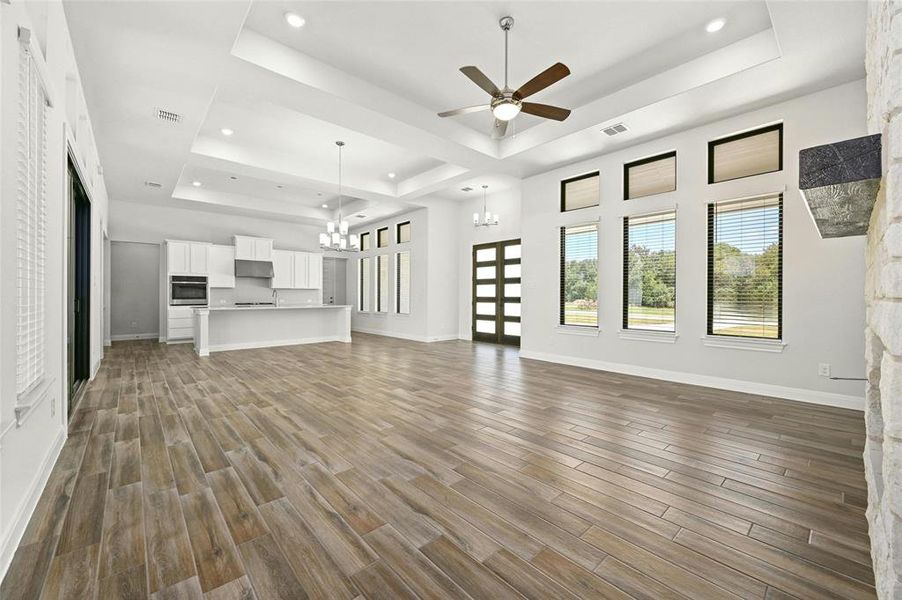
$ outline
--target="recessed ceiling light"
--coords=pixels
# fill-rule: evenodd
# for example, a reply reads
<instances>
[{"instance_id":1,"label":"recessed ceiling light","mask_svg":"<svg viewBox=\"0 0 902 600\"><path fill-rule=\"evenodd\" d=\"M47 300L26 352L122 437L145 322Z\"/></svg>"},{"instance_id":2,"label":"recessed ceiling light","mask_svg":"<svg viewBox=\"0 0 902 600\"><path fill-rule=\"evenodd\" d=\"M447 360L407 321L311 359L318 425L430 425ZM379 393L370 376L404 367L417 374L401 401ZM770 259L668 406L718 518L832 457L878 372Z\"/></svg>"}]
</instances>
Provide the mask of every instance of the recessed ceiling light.
<instances>
[{"instance_id":1,"label":"recessed ceiling light","mask_svg":"<svg viewBox=\"0 0 902 600\"><path fill-rule=\"evenodd\" d=\"M232 180L236 180L239 179L235 176L230 176L230 179Z\"/></svg>"},{"instance_id":2,"label":"recessed ceiling light","mask_svg":"<svg viewBox=\"0 0 902 600\"><path fill-rule=\"evenodd\" d=\"M328 204L322 204L322 208L328 208Z\"/></svg>"},{"instance_id":3,"label":"recessed ceiling light","mask_svg":"<svg viewBox=\"0 0 902 600\"><path fill-rule=\"evenodd\" d=\"M282 185L276 185L276 188L279 189L283 189L284 186Z\"/></svg>"},{"instance_id":4,"label":"recessed ceiling light","mask_svg":"<svg viewBox=\"0 0 902 600\"><path fill-rule=\"evenodd\" d=\"M388 177L393 179L394 177L395 179L396 175L394 172L389 172L388 175Z\"/></svg>"},{"instance_id":5,"label":"recessed ceiling light","mask_svg":"<svg viewBox=\"0 0 902 600\"><path fill-rule=\"evenodd\" d=\"M199 181L196 180L192 182L192 185L195 187L201 187L202 185L203 184Z\"/></svg>"},{"instance_id":6,"label":"recessed ceiling light","mask_svg":"<svg viewBox=\"0 0 902 600\"><path fill-rule=\"evenodd\" d=\"M305 23L305 19L296 13L292 12L286 12L284 15L286 22L291 26L295 28L299 28L303 27Z\"/></svg>"},{"instance_id":7,"label":"recessed ceiling light","mask_svg":"<svg viewBox=\"0 0 902 600\"><path fill-rule=\"evenodd\" d=\"M708 33L713 33L718 31L722 29L727 21L723 18L718 18L711 21L707 24L705 28Z\"/></svg>"},{"instance_id":8,"label":"recessed ceiling light","mask_svg":"<svg viewBox=\"0 0 902 600\"><path fill-rule=\"evenodd\" d=\"M222 128L221 131L222 135L227 136L231 136L235 133L232 129L228 128Z\"/></svg>"}]
</instances>

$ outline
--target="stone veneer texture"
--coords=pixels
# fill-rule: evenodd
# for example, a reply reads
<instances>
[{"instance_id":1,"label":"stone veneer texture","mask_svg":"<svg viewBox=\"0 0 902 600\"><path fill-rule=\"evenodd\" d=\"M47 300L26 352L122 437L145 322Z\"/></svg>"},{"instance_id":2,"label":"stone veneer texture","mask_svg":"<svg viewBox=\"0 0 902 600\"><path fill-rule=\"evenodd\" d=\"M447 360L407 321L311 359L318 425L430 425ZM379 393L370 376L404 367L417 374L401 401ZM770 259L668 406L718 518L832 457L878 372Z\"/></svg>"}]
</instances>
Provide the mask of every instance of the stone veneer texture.
<instances>
[{"instance_id":1,"label":"stone veneer texture","mask_svg":"<svg viewBox=\"0 0 902 600\"><path fill-rule=\"evenodd\" d=\"M865 295L867 311L866 343L867 383L865 415L867 430L867 439L864 454L865 471L868 487L868 518L877 591L881 599L902 600L902 0L879 0L868 4L867 57L868 127L872 134L881 133L883 137L883 178L879 194L870 219L866 252L866 274Z\"/></svg>"}]
</instances>

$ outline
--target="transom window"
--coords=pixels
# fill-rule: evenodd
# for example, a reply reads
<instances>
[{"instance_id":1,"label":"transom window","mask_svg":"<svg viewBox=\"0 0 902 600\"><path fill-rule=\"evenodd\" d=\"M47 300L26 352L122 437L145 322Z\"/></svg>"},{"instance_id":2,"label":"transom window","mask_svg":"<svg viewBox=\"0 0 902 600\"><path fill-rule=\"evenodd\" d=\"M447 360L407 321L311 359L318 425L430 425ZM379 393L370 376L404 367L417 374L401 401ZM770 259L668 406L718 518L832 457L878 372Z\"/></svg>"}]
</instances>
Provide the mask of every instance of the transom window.
<instances>
[{"instance_id":1,"label":"transom window","mask_svg":"<svg viewBox=\"0 0 902 600\"><path fill-rule=\"evenodd\" d=\"M676 191L676 151L631 162L624 165L624 200L626 200L668 192Z\"/></svg>"},{"instance_id":2,"label":"transom window","mask_svg":"<svg viewBox=\"0 0 902 600\"><path fill-rule=\"evenodd\" d=\"M376 230L377 239L377 248L386 248L389 244L389 227L384 227Z\"/></svg>"},{"instance_id":3,"label":"transom window","mask_svg":"<svg viewBox=\"0 0 902 600\"><path fill-rule=\"evenodd\" d=\"M783 154L783 127L782 123L742 133L709 142L708 147L708 183L715 183L782 170Z\"/></svg>"},{"instance_id":4,"label":"transom window","mask_svg":"<svg viewBox=\"0 0 902 600\"><path fill-rule=\"evenodd\" d=\"M599 205L600 191L599 185L600 181L599 172L595 172L568 179L561 182L561 211L565 212Z\"/></svg>"},{"instance_id":5,"label":"transom window","mask_svg":"<svg viewBox=\"0 0 902 600\"><path fill-rule=\"evenodd\" d=\"M366 251L371 249L371 232L364 232L360 234L360 247L361 251Z\"/></svg>"},{"instance_id":6,"label":"transom window","mask_svg":"<svg viewBox=\"0 0 902 600\"><path fill-rule=\"evenodd\" d=\"M396 225L396 239L398 244L410 242L411 236L411 225L409 221L405 221Z\"/></svg>"}]
</instances>

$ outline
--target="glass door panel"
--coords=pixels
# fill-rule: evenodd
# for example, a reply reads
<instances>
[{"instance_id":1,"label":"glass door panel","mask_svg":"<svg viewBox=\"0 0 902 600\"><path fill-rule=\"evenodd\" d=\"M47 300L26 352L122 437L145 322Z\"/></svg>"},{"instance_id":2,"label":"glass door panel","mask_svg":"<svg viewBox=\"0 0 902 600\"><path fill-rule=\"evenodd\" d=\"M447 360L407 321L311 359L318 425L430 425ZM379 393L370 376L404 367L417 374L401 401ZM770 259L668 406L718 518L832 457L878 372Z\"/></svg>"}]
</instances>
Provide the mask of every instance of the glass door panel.
<instances>
[{"instance_id":1,"label":"glass door panel","mask_svg":"<svg viewBox=\"0 0 902 600\"><path fill-rule=\"evenodd\" d=\"M520 321L521 271L521 247L519 239L473 246L473 295L472 299L473 315L472 335L474 340L519 345L521 329Z\"/></svg>"}]
</instances>

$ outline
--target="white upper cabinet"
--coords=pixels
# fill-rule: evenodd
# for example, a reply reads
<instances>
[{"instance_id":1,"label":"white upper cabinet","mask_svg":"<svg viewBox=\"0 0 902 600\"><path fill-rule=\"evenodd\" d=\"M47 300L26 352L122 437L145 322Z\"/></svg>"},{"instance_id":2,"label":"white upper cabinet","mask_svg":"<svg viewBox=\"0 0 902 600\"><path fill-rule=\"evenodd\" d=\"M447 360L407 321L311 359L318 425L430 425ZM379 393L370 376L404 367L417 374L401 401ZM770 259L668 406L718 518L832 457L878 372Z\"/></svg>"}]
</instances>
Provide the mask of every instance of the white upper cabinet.
<instances>
[{"instance_id":1,"label":"white upper cabinet","mask_svg":"<svg viewBox=\"0 0 902 600\"><path fill-rule=\"evenodd\" d=\"M295 252L279 250L273 250L273 260L274 276L271 282L271 287L275 289L320 289L322 285L322 255L303 252Z\"/></svg>"},{"instance_id":2,"label":"white upper cabinet","mask_svg":"<svg viewBox=\"0 0 902 600\"><path fill-rule=\"evenodd\" d=\"M294 253L289 251L277 250L272 250L273 271L274 275L271 281L271 287L275 289L288 289L293 288L293 275Z\"/></svg>"},{"instance_id":3,"label":"white upper cabinet","mask_svg":"<svg viewBox=\"0 0 902 600\"><path fill-rule=\"evenodd\" d=\"M268 261L273 260L273 243L272 239L252 237L248 236L234 236L234 240L236 259L241 260L259 260Z\"/></svg>"},{"instance_id":4,"label":"white upper cabinet","mask_svg":"<svg viewBox=\"0 0 902 600\"><path fill-rule=\"evenodd\" d=\"M232 246L218 245L211 245L209 253L209 284L211 288L235 288L235 283L234 263L235 257L235 248Z\"/></svg>"},{"instance_id":5,"label":"white upper cabinet","mask_svg":"<svg viewBox=\"0 0 902 600\"><path fill-rule=\"evenodd\" d=\"M209 271L209 252L210 244L201 242L174 241L166 240L167 271L171 274L207 275Z\"/></svg>"}]
</instances>

